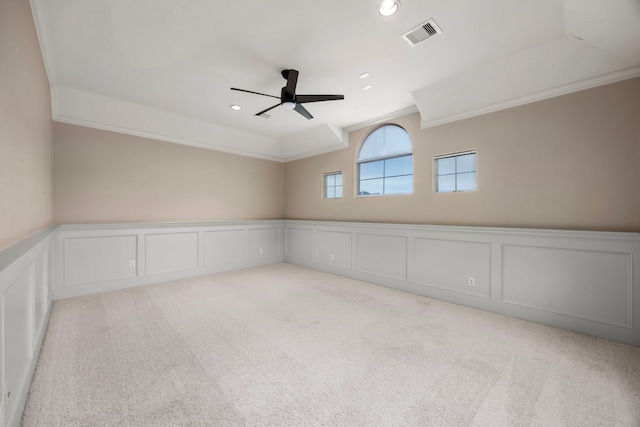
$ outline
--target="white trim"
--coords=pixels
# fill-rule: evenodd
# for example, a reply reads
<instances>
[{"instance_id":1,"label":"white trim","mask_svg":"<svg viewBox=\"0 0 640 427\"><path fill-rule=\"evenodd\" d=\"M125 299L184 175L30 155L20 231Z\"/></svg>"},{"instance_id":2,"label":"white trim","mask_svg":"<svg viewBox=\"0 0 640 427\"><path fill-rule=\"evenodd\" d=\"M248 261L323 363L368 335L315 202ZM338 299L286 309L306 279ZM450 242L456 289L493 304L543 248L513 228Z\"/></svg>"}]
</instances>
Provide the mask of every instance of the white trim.
<instances>
[{"instance_id":1,"label":"white trim","mask_svg":"<svg viewBox=\"0 0 640 427\"><path fill-rule=\"evenodd\" d=\"M13 384L11 390L6 389L6 359L4 354L0 356L4 382L0 385L2 403L0 410L6 418L1 420L5 422L7 427L16 427L20 424L30 385L35 369L40 349L45 333L52 305L51 293L49 293L45 311L38 325L35 321L35 311L36 307L35 286L49 285L53 268L48 259L40 258L42 254L48 255L52 252L54 247L56 226L51 226L26 238L4 250L0 251L0 337L3 341L2 349L6 351L12 344L6 342L5 329L9 326L6 320L5 299L6 292L14 286L20 286L25 284L15 282L26 273L28 276L26 297L27 313L26 325L29 335L28 350L23 359L24 374L17 384ZM46 268L44 282L39 281L44 278L35 275L35 265L40 262L44 262ZM12 393L13 404L7 408L6 399L8 391Z\"/></svg>"},{"instance_id":2,"label":"white trim","mask_svg":"<svg viewBox=\"0 0 640 427\"><path fill-rule=\"evenodd\" d=\"M640 273L640 233L491 228L486 227L442 226L291 220L285 220L285 228L306 229L308 233L296 235L295 247L286 246L285 262L480 309L634 345L640 345ZM344 254L338 241L327 247L326 241L321 244L318 234L323 232L346 233L352 236L352 253ZM380 236L379 242L368 245L364 268L357 263L359 255L354 242L364 234ZM389 248L389 243L399 237L407 238L407 254L400 256ZM295 251L300 248L313 254L313 259L301 257ZM416 249L416 241L431 242L431 248ZM466 286L467 276L476 278L476 285L473 289ZM505 257L503 247L523 249ZM439 253L455 267L440 265L438 259ZM530 252L542 256L533 263L529 257ZM327 254L341 254L340 258L332 259ZM538 294L539 287L544 289L545 295ZM485 244L479 252L477 243ZM600 274L590 274L595 267ZM603 295L612 295L609 302ZM539 262L546 266L540 270ZM589 293L582 292L587 286Z\"/></svg>"},{"instance_id":3,"label":"white trim","mask_svg":"<svg viewBox=\"0 0 640 427\"><path fill-rule=\"evenodd\" d=\"M52 117L54 121L64 123L82 126L135 136L163 141L199 148L207 149L217 151L238 155L283 163L284 161L281 157L258 154L252 152L234 149L213 145L198 143L188 140L180 138L168 137L160 134L144 131L135 130L119 126L107 125L101 123L85 120L81 120L56 114Z\"/></svg>"},{"instance_id":4,"label":"white trim","mask_svg":"<svg viewBox=\"0 0 640 427\"><path fill-rule=\"evenodd\" d=\"M56 256L55 263L58 267L53 281L54 287L54 298L59 299L79 296L198 276L236 269L281 262L284 258L284 241L282 237L284 230L283 220L247 220L243 221L231 221L172 223L94 224L61 225L56 234ZM65 242L82 238L92 239L94 258L89 263L121 262L119 253L114 253L112 248L105 249L104 243L110 236L136 236L135 247L129 247L136 252L138 269L133 275L120 264L119 270L114 273L97 272L76 259L73 254L65 251ZM214 231L228 232L242 230L243 255L230 260L221 261L210 265L205 263L206 251L204 237L207 232ZM197 264L166 264L163 255L155 259L157 269L153 272L149 272L149 257L163 253L162 246L154 252L146 236L165 235L170 241L172 237L185 233L196 234L198 239L186 241L178 240L173 243L183 246L175 249L186 253L196 251ZM278 230L276 240L273 235L265 235L254 243L250 237L254 235L260 236L260 230ZM82 277L82 281L75 283L67 282L67 269ZM256 253L253 243L265 248L265 253ZM210 247L211 253L215 253L218 247ZM278 249L269 252L269 247Z\"/></svg>"},{"instance_id":5,"label":"white trim","mask_svg":"<svg viewBox=\"0 0 640 427\"><path fill-rule=\"evenodd\" d=\"M432 190L433 194L469 193L477 191L477 149L472 149L472 150L435 156L433 158L432 168L433 172L433 188ZM439 180L438 177L447 175L438 175L438 160L449 158L455 158L467 155L469 155L473 153L476 157L475 166L475 170L473 171L476 175L476 185L474 189L468 190L458 190L456 189L452 191L438 191L438 184ZM459 174L460 174L457 170L457 160L456 163L456 170L454 174L446 174L449 175L453 175L456 177L455 182L457 188L457 179ZM460 172L463 173L469 173L467 172Z\"/></svg>"},{"instance_id":6,"label":"white trim","mask_svg":"<svg viewBox=\"0 0 640 427\"><path fill-rule=\"evenodd\" d=\"M397 118L409 115L415 113L419 112L418 107L415 105L381 116L362 122L346 127L345 131L349 133L358 130L374 125L384 123Z\"/></svg>"},{"instance_id":7,"label":"white trim","mask_svg":"<svg viewBox=\"0 0 640 427\"><path fill-rule=\"evenodd\" d=\"M143 235L161 232L197 232L200 237L208 231L234 232L243 231L242 243L246 249L242 261L207 266L200 255L197 269L173 272L145 277L144 265L139 263L138 277L89 286L81 292L70 290L67 296L111 290L283 261L413 293L585 333L634 345L640 345L640 233L505 228L292 220L241 220L236 221L156 223L94 224L73 224L49 227L0 252L0 304L4 303L4 292L26 271L31 271L30 287L42 277L33 274L34 265L42 254L49 257L45 265L47 285L60 286L64 268L63 255L59 247L65 237L90 236L111 236L133 232L144 242ZM504 269L505 263L504 248L524 248L542 252L561 250L597 258L600 254L627 259L625 266L604 262L618 280L624 275L627 297L621 307L626 313L624 321L598 316L600 309L597 303L594 312L575 313L558 311L557 308L540 306L522 299L505 297ZM462 248L484 242L488 249L480 259L462 259L463 268L483 267L486 282L473 289L432 281L417 261L426 258L416 253L416 240L450 243ZM395 259L395 267L405 266L407 274L386 274L387 267L373 271L356 263L358 254L356 243L357 236L366 234L379 236L381 241L401 237L407 240L406 259ZM27 373L15 392L20 394L8 415L6 406L0 401L0 414L9 417L0 421L11 427L19 425L22 413L51 310L53 293L49 293L45 314L38 324L31 319L34 341ZM267 239L276 250L271 254L260 257L251 245L250 230L280 230ZM323 258L318 244L321 234L341 234L351 241L351 247L345 251L344 239L334 242L332 247L322 249L337 256ZM574 280L573 287L580 285L580 269L559 265L560 272L542 272L552 279ZM304 230L306 233L295 233L294 245L288 246L289 229ZM385 252L384 241L369 253L376 257ZM138 247L138 260L144 260L145 247ZM524 269L536 268L520 256ZM0 335L4 336L4 313L0 318ZM295 246L308 255L302 257L295 253ZM602 286L608 287L608 282L591 290L602 292ZM203 250L203 239L198 237L199 251ZM33 289L27 297L35 304ZM0 390L5 394L4 384L0 384ZM5 342L2 349L7 349L9 344ZM511 265L511 272L519 267Z\"/></svg>"},{"instance_id":8,"label":"white trim","mask_svg":"<svg viewBox=\"0 0 640 427\"><path fill-rule=\"evenodd\" d=\"M477 154L476 149L471 149L465 151L450 153L449 154L437 155L433 157L433 160L437 160L439 159L451 157L455 157L470 154Z\"/></svg>"},{"instance_id":9,"label":"white trim","mask_svg":"<svg viewBox=\"0 0 640 427\"><path fill-rule=\"evenodd\" d=\"M53 48L53 43L51 39L51 33L47 15L43 0L29 0L30 5L35 24L36 31L40 46L46 73L48 77L49 85L52 86L57 81L55 67L55 62L52 56Z\"/></svg>"},{"instance_id":10,"label":"white trim","mask_svg":"<svg viewBox=\"0 0 640 427\"><path fill-rule=\"evenodd\" d=\"M330 172L322 173L322 200L331 200L342 199L344 196L336 197L326 197L327 193L327 186L326 177L333 175L340 175L342 182L340 186L341 190L341 194L345 195L344 194L344 176L342 171L336 171ZM335 194L335 189L338 185L333 185L334 192Z\"/></svg>"},{"instance_id":11,"label":"white trim","mask_svg":"<svg viewBox=\"0 0 640 427\"><path fill-rule=\"evenodd\" d=\"M347 145L339 144L341 145L324 148L303 153L279 159L278 161L285 163L306 158L344 149L348 147L348 143Z\"/></svg>"}]
</instances>

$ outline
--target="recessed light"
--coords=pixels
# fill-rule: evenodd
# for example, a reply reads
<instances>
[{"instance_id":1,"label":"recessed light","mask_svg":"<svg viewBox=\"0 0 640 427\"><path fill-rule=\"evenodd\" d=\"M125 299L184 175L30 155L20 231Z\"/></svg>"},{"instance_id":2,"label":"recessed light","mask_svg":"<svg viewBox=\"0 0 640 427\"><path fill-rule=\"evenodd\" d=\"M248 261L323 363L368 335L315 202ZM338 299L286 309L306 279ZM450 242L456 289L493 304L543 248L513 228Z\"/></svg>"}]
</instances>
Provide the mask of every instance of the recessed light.
<instances>
[{"instance_id":1,"label":"recessed light","mask_svg":"<svg viewBox=\"0 0 640 427\"><path fill-rule=\"evenodd\" d=\"M234 104L232 105L229 106L229 107L234 110L237 111L241 110L242 108L241 106Z\"/></svg>"},{"instance_id":2,"label":"recessed light","mask_svg":"<svg viewBox=\"0 0 640 427\"><path fill-rule=\"evenodd\" d=\"M383 0L378 6L378 10L379 14L386 17L392 15L396 13L399 7L400 3L398 0Z\"/></svg>"},{"instance_id":3,"label":"recessed light","mask_svg":"<svg viewBox=\"0 0 640 427\"><path fill-rule=\"evenodd\" d=\"M369 84L366 85L361 88L364 90L369 90L373 88L373 86Z\"/></svg>"},{"instance_id":4,"label":"recessed light","mask_svg":"<svg viewBox=\"0 0 640 427\"><path fill-rule=\"evenodd\" d=\"M365 79L369 77L370 77L370 73L366 72L362 74L358 77L361 79Z\"/></svg>"}]
</instances>

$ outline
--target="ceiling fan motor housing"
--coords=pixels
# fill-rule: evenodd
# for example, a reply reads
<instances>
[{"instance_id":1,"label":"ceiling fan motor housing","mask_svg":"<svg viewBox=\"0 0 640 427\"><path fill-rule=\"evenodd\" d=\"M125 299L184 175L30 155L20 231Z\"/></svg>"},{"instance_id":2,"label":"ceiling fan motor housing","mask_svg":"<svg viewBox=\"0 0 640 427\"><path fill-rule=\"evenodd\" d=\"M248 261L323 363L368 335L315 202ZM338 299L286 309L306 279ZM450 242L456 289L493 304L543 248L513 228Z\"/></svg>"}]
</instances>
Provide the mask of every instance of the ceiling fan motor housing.
<instances>
[{"instance_id":1,"label":"ceiling fan motor housing","mask_svg":"<svg viewBox=\"0 0 640 427\"><path fill-rule=\"evenodd\" d=\"M281 88L281 103L289 102L294 103L295 103L295 94L293 94L287 93L286 88L286 86Z\"/></svg>"}]
</instances>

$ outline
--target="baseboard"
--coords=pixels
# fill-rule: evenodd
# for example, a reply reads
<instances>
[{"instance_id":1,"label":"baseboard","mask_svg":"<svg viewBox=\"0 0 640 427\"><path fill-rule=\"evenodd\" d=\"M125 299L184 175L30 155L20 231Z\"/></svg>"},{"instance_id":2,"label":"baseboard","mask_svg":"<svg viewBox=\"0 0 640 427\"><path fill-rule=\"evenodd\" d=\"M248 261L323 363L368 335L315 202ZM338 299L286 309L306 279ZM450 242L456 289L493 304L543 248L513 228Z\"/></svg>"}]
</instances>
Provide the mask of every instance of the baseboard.
<instances>
[{"instance_id":1,"label":"baseboard","mask_svg":"<svg viewBox=\"0 0 640 427\"><path fill-rule=\"evenodd\" d=\"M283 257L269 257L258 260L248 260L240 262L185 270L168 273L151 275L129 279L117 280L92 283L84 286L76 286L69 288L63 288L56 291L55 295L55 299L63 299L132 288L141 286L178 280L241 269L283 262Z\"/></svg>"}]
</instances>

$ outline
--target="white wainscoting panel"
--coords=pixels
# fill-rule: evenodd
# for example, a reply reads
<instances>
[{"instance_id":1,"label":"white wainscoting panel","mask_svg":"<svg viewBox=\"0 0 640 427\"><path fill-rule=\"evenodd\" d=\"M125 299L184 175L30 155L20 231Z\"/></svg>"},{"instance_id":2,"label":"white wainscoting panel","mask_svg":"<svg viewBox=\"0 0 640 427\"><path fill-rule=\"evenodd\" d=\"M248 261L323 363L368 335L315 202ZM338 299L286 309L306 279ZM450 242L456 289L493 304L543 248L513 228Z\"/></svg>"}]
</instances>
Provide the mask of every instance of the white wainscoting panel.
<instances>
[{"instance_id":1,"label":"white wainscoting panel","mask_svg":"<svg viewBox=\"0 0 640 427\"><path fill-rule=\"evenodd\" d=\"M15 427L19 426L33 374L49 317L52 301L51 285L52 267L51 257L56 227L49 227L0 252L0 416L0 426Z\"/></svg>"},{"instance_id":2,"label":"white wainscoting panel","mask_svg":"<svg viewBox=\"0 0 640 427\"><path fill-rule=\"evenodd\" d=\"M349 269L352 269L352 245L353 233L347 232L317 230L316 234L317 262L321 264Z\"/></svg>"},{"instance_id":3,"label":"white wainscoting panel","mask_svg":"<svg viewBox=\"0 0 640 427\"><path fill-rule=\"evenodd\" d=\"M26 382L28 388L26 379L33 354L33 340L34 336L33 317L33 308L34 270L32 265L4 292L5 340L8 344L5 350L4 370L5 374L5 382L8 392L7 407L10 412L13 408L19 396L17 392Z\"/></svg>"},{"instance_id":4,"label":"white wainscoting panel","mask_svg":"<svg viewBox=\"0 0 640 427\"><path fill-rule=\"evenodd\" d=\"M246 242L244 229L233 229L229 230L207 231L204 234L205 266L212 266L236 263L244 261L246 256Z\"/></svg>"},{"instance_id":5,"label":"white wainscoting panel","mask_svg":"<svg viewBox=\"0 0 640 427\"><path fill-rule=\"evenodd\" d=\"M315 248L315 259L287 255L284 261L422 295L634 345L640 346L640 233L625 233L439 226L286 220L285 229L304 229L310 231L296 234L296 247ZM469 277L475 278L475 286L469 286Z\"/></svg>"},{"instance_id":6,"label":"white wainscoting panel","mask_svg":"<svg viewBox=\"0 0 640 427\"><path fill-rule=\"evenodd\" d=\"M278 257L282 255L281 228L264 228L262 229L251 229L249 232L250 236L249 255L250 259L255 259L275 257Z\"/></svg>"},{"instance_id":7,"label":"white wainscoting panel","mask_svg":"<svg viewBox=\"0 0 640 427\"><path fill-rule=\"evenodd\" d=\"M640 346L640 233L621 233L431 226L287 220L267 220L176 224L68 225L48 228L0 252L0 392L0 426L15 427L19 425L54 298L70 297L285 261L377 284L634 345ZM475 287L468 288L468 277L475 277Z\"/></svg>"},{"instance_id":8,"label":"white wainscoting panel","mask_svg":"<svg viewBox=\"0 0 640 427\"><path fill-rule=\"evenodd\" d=\"M198 232L173 232L175 233L147 234L145 239L146 247L146 272L148 275L178 271L189 269L194 269L198 267Z\"/></svg>"},{"instance_id":9,"label":"white wainscoting panel","mask_svg":"<svg viewBox=\"0 0 640 427\"><path fill-rule=\"evenodd\" d=\"M68 287L133 277L137 275L135 266L131 267L130 261L137 262L137 235L121 235L116 236L82 237L65 239L63 244L64 272L64 286Z\"/></svg>"},{"instance_id":10,"label":"white wainscoting panel","mask_svg":"<svg viewBox=\"0 0 640 427\"><path fill-rule=\"evenodd\" d=\"M54 298L59 299L132 287L235 269L280 262L284 260L284 223L280 220L260 220L256 221L233 221L198 223L61 225L56 234L57 247L55 264L61 266L55 274L53 282ZM132 260L136 263L135 267L130 267Z\"/></svg>"},{"instance_id":11,"label":"white wainscoting panel","mask_svg":"<svg viewBox=\"0 0 640 427\"><path fill-rule=\"evenodd\" d=\"M49 286L51 285L49 264L50 252L48 247L37 257L34 263L35 272L34 291L34 317L36 334L34 340L42 333L43 333L46 325L45 322L49 307L51 291ZM38 344L34 341L34 346Z\"/></svg>"},{"instance_id":12,"label":"white wainscoting panel","mask_svg":"<svg viewBox=\"0 0 640 427\"><path fill-rule=\"evenodd\" d=\"M356 233L356 255L355 262L356 270L361 272L399 280L406 280L407 274L407 237L401 236L361 233Z\"/></svg>"},{"instance_id":13,"label":"white wainscoting panel","mask_svg":"<svg viewBox=\"0 0 640 427\"><path fill-rule=\"evenodd\" d=\"M629 328L633 327L632 318L633 276L632 254L581 250L505 245L503 249L502 294L502 301L528 307Z\"/></svg>"},{"instance_id":14,"label":"white wainscoting panel","mask_svg":"<svg viewBox=\"0 0 640 427\"><path fill-rule=\"evenodd\" d=\"M414 281L419 284L486 298L490 298L490 285L491 245L487 243L469 242L437 239L415 238L414 243ZM469 286L469 278L474 278L475 286Z\"/></svg>"},{"instance_id":15,"label":"white wainscoting panel","mask_svg":"<svg viewBox=\"0 0 640 427\"><path fill-rule=\"evenodd\" d=\"M313 241L312 236L313 230L300 228L292 228L294 227L286 229L286 256L311 261L313 258L313 247L312 245Z\"/></svg>"}]
</instances>

